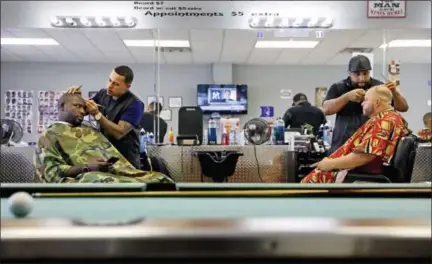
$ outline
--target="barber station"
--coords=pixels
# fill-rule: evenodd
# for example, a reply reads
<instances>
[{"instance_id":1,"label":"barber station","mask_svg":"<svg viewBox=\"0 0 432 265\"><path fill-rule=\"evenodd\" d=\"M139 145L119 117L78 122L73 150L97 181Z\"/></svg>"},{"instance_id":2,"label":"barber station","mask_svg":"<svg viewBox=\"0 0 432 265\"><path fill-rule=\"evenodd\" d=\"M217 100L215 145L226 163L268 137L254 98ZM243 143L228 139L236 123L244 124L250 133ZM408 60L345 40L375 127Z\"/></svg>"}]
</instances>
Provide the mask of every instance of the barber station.
<instances>
[{"instance_id":1,"label":"barber station","mask_svg":"<svg viewBox=\"0 0 432 265\"><path fill-rule=\"evenodd\" d=\"M384 1L5 1L1 3L1 189L1 263L68 262L128 263L161 262L281 262L430 262L432 191L431 181L432 127L430 75L431 65L431 3L427 1L395 1Z\"/></svg>"}]
</instances>

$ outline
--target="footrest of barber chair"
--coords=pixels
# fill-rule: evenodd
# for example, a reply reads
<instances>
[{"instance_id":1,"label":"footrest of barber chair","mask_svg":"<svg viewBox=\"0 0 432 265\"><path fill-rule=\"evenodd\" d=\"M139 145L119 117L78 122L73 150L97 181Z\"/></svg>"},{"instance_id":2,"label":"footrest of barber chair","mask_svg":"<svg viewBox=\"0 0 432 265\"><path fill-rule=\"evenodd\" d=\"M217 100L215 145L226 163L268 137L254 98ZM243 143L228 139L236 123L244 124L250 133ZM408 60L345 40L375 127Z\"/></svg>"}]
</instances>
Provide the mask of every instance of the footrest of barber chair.
<instances>
[{"instance_id":1,"label":"footrest of barber chair","mask_svg":"<svg viewBox=\"0 0 432 265\"><path fill-rule=\"evenodd\" d=\"M202 175L212 178L213 182L221 183L222 182L226 182L228 178L232 176L235 172L236 167L239 157L244 155L236 151L199 151L195 153L198 157L200 163ZM200 180L203 181L203 179Z\"/></svg>"},{"instance_id":2,"label":"footrest of barber chair","mask_svg":"<svg viewBox=\"0 0 432 265\"><path fill-rule=\"evenodd\" d=\"M383 175L379 175L356 173L348 173L345 178L343 182L344 183L364 182L381 183L391 183L391 182L387 177Z\"/></svg>"}]
</instances>

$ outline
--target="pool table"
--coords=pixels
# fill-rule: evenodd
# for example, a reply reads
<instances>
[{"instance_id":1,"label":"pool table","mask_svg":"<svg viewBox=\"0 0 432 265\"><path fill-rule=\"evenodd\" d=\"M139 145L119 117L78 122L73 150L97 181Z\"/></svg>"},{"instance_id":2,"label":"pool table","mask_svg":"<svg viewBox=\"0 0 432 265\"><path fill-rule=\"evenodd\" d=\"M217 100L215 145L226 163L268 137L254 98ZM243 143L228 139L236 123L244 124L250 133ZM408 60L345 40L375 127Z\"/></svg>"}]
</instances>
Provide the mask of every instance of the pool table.
<instances>
[{"instance_id":1,"label":"pool table","mask_svg":"<svg viewBox=\"0 0 432 265\"><path fill-rule=\"evenodd\" d=\"M1 186L1 245L2 259L11 261L36 260L51 261L95 259L99 260L161 258L202 258L206 257L221 258L278 258L289 259L357 258L430 259L431 221L431 184L317 184L179 183L169 187L138 184L10 184ZM33 210L27 218L16 219L8 210L8 197L16 191L28 191L34 198Z\"/></svg>"}]
</instances>

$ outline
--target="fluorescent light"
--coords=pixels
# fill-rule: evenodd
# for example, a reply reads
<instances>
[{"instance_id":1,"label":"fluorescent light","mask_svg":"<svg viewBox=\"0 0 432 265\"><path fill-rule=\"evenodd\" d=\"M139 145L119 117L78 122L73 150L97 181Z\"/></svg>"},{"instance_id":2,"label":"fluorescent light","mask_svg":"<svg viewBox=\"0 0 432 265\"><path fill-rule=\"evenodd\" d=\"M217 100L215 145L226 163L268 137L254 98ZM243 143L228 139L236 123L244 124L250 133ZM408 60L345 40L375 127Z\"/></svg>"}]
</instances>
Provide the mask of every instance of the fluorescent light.
<instances>
[{"instance_id":1,"label":"fluorescent light","mask_svg":"<svg viewBox=\"0 0 432 265\"><path fill-rule=\"evenodd\" d=\"M431 47L431 39L424 39L414 40L410 40L406 39L408 40L393 40L388 43L388 48L389 47L391 48L400 47L398 48L405 47ZM382 44L380 47L380 48L384 48L387 46L386 44Z\"/></svg>"},{"instance_id":2,"label":"fluorescent light","mask_svg":"<svg viewBox=\"0 0 432 265\"><path fill-rule=\"evenodd\" d=\"M186 48L190 47L190 44L188 40L159 40L161 41L153 40L123 40L126 46L133 47L155 47L153 46L167 47Z\"/></svg>"},{"instance_id":3,"label":"fluorescent light","mask_svg":"<svg viewBox=\"0 0 432 265\"><path fill-rule=\"evenodd\" d=\"M51 38L1 38L1 45L59 45L59 43L55 40Z\"/></svg>"},{"instance_id":4,"label":"fluorescent light","mask_svg":"<svg viewBox=\"0 0 432 265\"><path fill-rule=\"evenodd\" d=\"M320 42L318 41L257 41L255 47L256 48L313 48Z\"/></svg>"}]
</instances>

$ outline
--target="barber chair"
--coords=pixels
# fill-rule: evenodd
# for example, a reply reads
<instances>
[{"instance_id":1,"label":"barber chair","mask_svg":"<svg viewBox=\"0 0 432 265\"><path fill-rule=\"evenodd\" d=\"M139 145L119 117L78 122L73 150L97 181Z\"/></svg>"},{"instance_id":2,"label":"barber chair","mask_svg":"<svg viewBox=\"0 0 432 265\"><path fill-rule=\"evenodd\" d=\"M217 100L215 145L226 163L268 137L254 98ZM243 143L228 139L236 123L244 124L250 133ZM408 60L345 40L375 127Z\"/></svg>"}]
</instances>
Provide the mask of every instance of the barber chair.
<instances>
[{"instance_id":1,"label":"barber chair","mask_svg":"<svg viewBox=\"0 0 432 265\"><path fill-rule=\"evenodd\" d=\"M239 157L244 155L243 154L235 151L199 151L195 153L198 157L200 163L201 169L201 182L203 182L203 177L206 176L211 178L215 182L220 183L227 182L229 177L231 177L235 172L236 167Z\"/></svg>"},{"instance_id":2,"label":"barber chair","mask_svg":"<svg viewBox=\"0 0 432 265\"><path fill-rule=\"evenodd\" d=\"M397 145L395 153L390 165L384 166L383 174L368 174L362 173L348 172L344 180L344 183L364 182L387 183L410 183L415 160L417 145L417 137L413 133L400 139Z\"/></svg>"},{"instance_id":3,"label":"barber chair","mask_svg":"<svg viewBox=\"0 0 432 265\"><path fill-rule=\"evenodd\" d=\"M303 177L310 173L314 169L309 166L320 161L326 156L326 151L322 140L317 139L317 137L312 135L296 135L294 139L296 156L296 178L295 182L300 182Z\"/></svg>"},{"instance_id":4,"label":"barber chair","mask_svg":"<svg viewBox=\"0 0 432 265\"><path fill-rule=\"evenodd\" d=\"M184 106L179 109L178 116L178 132L177 141L178 145L201 145L203 142L203 113L201 107L191 106ZM186 144L186 142L190 142L193 144Z\"/></svg>"}]
</instances>

